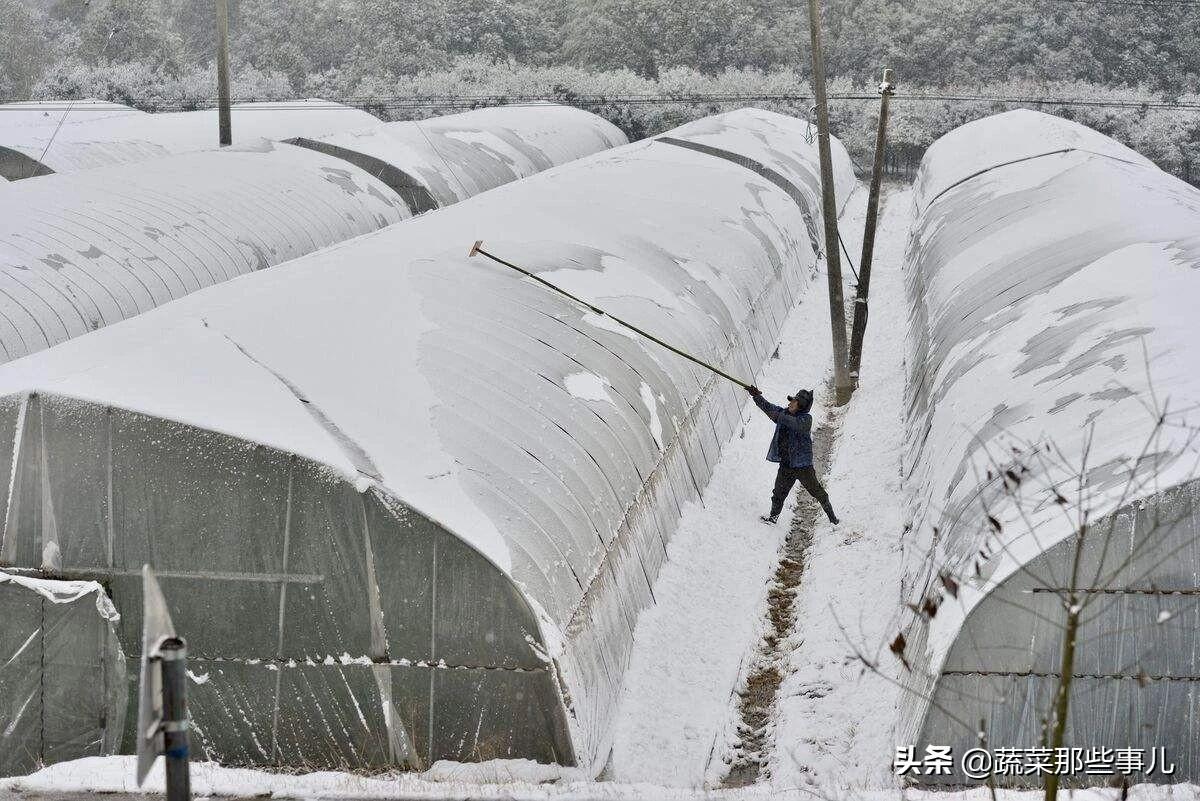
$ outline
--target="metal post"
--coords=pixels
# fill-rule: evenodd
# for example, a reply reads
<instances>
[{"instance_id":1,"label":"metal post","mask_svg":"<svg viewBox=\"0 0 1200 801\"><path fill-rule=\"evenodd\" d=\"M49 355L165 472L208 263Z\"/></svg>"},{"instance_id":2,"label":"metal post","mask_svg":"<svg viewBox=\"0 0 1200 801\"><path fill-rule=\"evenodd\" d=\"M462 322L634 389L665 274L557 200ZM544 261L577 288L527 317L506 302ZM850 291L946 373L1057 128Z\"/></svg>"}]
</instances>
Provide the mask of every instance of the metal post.
<instances>
[{"instance_id":1,"label":"metal post","mask_svg":"<svg viewBox=\"0 0 1200 801\"><path fill-rule=\"evenodd\" d=\"M821 39L821 22L819 0L809 0L812 71L812 79L817 112L818 141L823 197L823 212L825 235L825 249L832 333L835 403L840 406L848 402L853 391L847 367L847 342L837 222L837 209L829 137L829 123L825 73Z\"/></svg>"},{"instance_id":2,"label":"metal post","mask_svg":"<svg viewBox=\"0 0 1200 801\"><path fill-rule=\"evenodd\" d=\"M186 693L186 646L181 639L173 637L163 641L161 646L162 698L163 717L162 724L164 753L166 764L166 779L167 801L188 801L190 797L188 730L188 719Z\"/></svg>"},{"instance_id":3,"label":"metal post","mask_svg":"<svg viewBox=\"0 0 1200 801\"><path fill-rule=\"evenodd\" d=\"M216 0L216 15L218 42L217 65L218 95L219 127L219 146L227 146L232 144L230 101L228 39L228 0Z\"/></svg>"},{"instance_id":4,"label":"metal post","mask_svg":"<svg viewBox=\"0 0 1200 801\"><path fill-rule=\"evenodd\" d=\"M886 147L886 128L888 121L890 97L894 94L895 87L892 81L892 70L884 68L879 90L881 99L873 168L867 208L861 260L854 308L849 358L850 379L854 386L858 385L862 351L868 314L868 298L881 185Z\"/></svg>"}]
</instances>

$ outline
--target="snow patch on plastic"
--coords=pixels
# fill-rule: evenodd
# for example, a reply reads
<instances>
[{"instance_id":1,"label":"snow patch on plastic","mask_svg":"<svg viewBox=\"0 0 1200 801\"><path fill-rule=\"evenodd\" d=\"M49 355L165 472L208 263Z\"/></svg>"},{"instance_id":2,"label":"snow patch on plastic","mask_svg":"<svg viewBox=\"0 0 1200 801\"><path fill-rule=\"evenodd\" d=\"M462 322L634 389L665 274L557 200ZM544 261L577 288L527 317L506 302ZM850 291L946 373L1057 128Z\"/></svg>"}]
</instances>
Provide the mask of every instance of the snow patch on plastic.
<instances>
[{"instance_id":1,"label":"snow patch on plastic","mask_svg":"<svg viewBox=\"0 0 1200 801\"><path fill-rule=\"evenodd\" d=\"M587 372L578 372L567 375L564 379L564 385L570 394L583 400L605 402L615 405L607 390L610 385L605 379L593 373Z\"/></svg>"}]
</instances>

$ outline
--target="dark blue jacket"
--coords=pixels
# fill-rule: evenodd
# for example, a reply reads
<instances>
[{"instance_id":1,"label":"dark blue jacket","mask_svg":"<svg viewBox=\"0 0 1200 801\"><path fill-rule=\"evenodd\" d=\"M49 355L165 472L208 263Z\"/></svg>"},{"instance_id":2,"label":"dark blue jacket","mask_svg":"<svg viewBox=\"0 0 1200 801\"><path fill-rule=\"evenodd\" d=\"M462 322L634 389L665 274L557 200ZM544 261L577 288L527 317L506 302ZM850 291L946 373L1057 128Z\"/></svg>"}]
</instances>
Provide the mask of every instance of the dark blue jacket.
<instances>
[{"instance_id":1,"label":"dark blue jacket","mask_svg":"<svg viewBox=\"0 0 1200 801\"><path fill-rule=\"evenodd\" d=\"M752 396L755 403L776 425L767 456L768 461L779 463L787 467L796 468L811 467L813 462L811 431L812 419L807 409L802 408L798 414L790 414L786 409L767 402L761 395Z\"/></svg>"}]
</instances>

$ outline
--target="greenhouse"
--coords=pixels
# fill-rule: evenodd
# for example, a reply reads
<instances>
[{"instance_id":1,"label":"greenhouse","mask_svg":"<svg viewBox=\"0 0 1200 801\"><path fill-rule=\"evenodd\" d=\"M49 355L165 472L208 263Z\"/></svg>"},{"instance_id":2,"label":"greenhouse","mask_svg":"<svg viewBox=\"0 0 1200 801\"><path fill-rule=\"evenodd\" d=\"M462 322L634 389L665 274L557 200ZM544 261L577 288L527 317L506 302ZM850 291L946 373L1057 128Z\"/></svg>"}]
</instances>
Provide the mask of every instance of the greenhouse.
<instances>
[{"instance_id":1,"label":"greenhouse","mask_svg":"<svg viewBox=\"0 0 1200 801\"><path fill-rule=\"evenodd\" d=\"M910 599L920 611L907 632L908 685L897 743L952 746L958 754L985 740L991 749L1039 747L1062 671L1068 599L1075 597L1081 616L1074 646L1064 744L1099 760L1111 749L1162 749L1174 773L1146 766L1132 781L1176 782L1200 779L1196 693L1200 689L1196 483L1197 330L1195 308L1200 295L1200 193L1107 137L1068 121L1023 109L967 124L935 143L924 158L915 195L917 218L905 265L911 316L905 479L911 492L917 540L911 547ZM949 774L921 776L924 783L967 784L958 763ZM1088 781L1105 782L1103 771L1088 770ZM1038 783L1039 775L996 779Z\"/></svg>"},{"instance_id":2,"label":"greenhouse","mask_svg":"<svg viewBox=\"0 0 1200 801\"><path fill-rule=\"evenodd\" d=\"M54 173L69 173L117 164L128 164L168 155L218 148L218 111L214 108L193 111L146 114L114 104L95 105L85 102L54 101L51 125L5 125L0 115L0 174L12 181ZM232 104L231 123L234 144L251 143L258 139L278 140L303 136L320 136L377 125L380 120L361 110L322 100L307 100ZM13 104L21 108L36 104ZM18 115L28 118L23 110Z\"/></svg>"},{"instance_id":3,"label":"greenhouse","mask_svg":"<svg viewBox=\"0 0 1200 801\"><path fill-rule=\"evenodd\" d=\"M403 220L431 207L400 186L396 187L338 156L260 139L246 144L63 175L51 175L8 186L0 196L0 360L14 359L145 311L196 290L285 261ZM419 179L413 186L425 193L437 192L439 203L452 202L459 196L442 197L437 188L453 180L461 195L478 187L486 188L624 141L619 132L597 116L571 109L545 117L546 109L486 109L453 116L452 122L429 121L424 125L444 127L447 141L457 134L471 142L456 149L412 151L402 166ZM518 168L507 143L529 134Z\"/></svg>"},{"instance_id":4,"label":"greenhouse","mask_svg":"<svg viewBox=\"0 0 1200 801\"><path fill-rule=\"evenodd\" d=\"M393 122L316 138L293 137L289 142L341 157L383 180L419 211L450 205L478 193L586 155L628 143L624 133L601 117L567 106L541 103L484 109L419 121Z\"/></svg>"},{"instance_id":5,"label":"greenhouse","mask_svg":"<svg viewBox=\"0 0 1200 801\"><path fill-rule=\"evenodd\" d=\"M56 128L74 128L108 118L138 115L145 117L145 113L124 105L91 99L73 101L26 101L0 104L0 182L26 177L47 174L48 170L32 156L8 148L9 142L25 142L45 137Z\"/></svg>"},{"instance_id":6,"label":"greenhouse","mask_svg":"<svg viewBox=\"0 0 1200 801\"><path fill-rule=\"evenodd\" d=\"M128 660L139 656L140 565L152 562L189 653L195 758L227 763L363 769L428 766L434 761L519 757L601 771L611 743L612 716L638 615L652 600L651 588L684 503L702 493L723 446L740 425L741 390L481 256L467 257L474 242L749 380L772 353L782 321L815 280L818 262L808 230L820 227L817 156L800 120L744 109L583 159L272 269L204 291L0 368L0 466L14 477L0 488L6 510L0 561L21 576L99 581L121 615L116 634ZM835 142L837 188L843 202L855 184L849 158ZM134 736L126 724L119 749L131 750Z\"/></svg>"}]
</instances>

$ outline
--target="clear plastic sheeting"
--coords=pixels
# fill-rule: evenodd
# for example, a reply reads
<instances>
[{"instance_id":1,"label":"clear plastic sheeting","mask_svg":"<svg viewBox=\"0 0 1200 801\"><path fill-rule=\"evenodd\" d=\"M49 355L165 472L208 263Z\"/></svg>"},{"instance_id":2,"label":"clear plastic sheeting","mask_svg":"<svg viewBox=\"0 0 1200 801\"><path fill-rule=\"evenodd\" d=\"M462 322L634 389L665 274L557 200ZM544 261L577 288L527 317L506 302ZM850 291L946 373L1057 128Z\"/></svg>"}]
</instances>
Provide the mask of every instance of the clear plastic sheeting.
<instances>
[{"instance_id":1,"label":"clear plastic sheeting","mask_svg":"<svg viewBox=\"0 0 1200 801\"><path fill-rule=\"evenodd\" d=\"M591 154L627 143L624 133L603 118L572 107L544 103L481 109L419 121L394 122L317 138L295 138L290 142L341 157L381 178L420 211L451 204L500 185Z\"/></svg>"},{"instance_id":2,"label":"clear plastic sheeting","mask_svg":"<svg viewBox=\"0 0 1200 801\"><path fill-rule=\"evenodd\" d=\"M400 166L422 179L407 187L386 170L336 152L332 155L263 139L233 147L20 182L0 193L0 359L10 360L148 310L193 291L291 259L380 228L473 193L624 142L621 133L597 116L564 107L541 106L530 108L488 109L420 123L440 135L435 148L413 149ZM452 178L459 194L443 195L439 187ZM468 143L452 148L456 136Z\"/></svg>"},{"instance_id":3,"label":"clear plastic sheeting","mask_svg":"<svg viewBox=\"0 0 1200 801\"><path fill-rule=\"evenodd\" d=\"M1195 595L1200 588L1194 410L1200 400L1195 306L1200 297L1200 192L1093 132L1043 114L1015 112L971 123L929 149L917 185L946 188L931 196L927 188L906 259L911 312L906 471L918 536L909 586L917 604L933 590L945 599L932 622L919 617L908 632L910 671L899 742L955 746L958 753L979 743L979 721L992 748L1038 746L1062 661L1063 591L1069 588L1076 554L1073 520L1086 508L1089 521L1074 584L1088 600L1076 652L1067 745L1085 748L1165 748L1179 771L1138 775L1133 781L1180 781L1200 778L1194 696L1200 686ZM964 783L964 775L922 776L927 783ZM943 591L942 573L958 581L957 596Z\"/></svg>"},{"instance_id":4,"label":"clear plastic sheeting","mask_svg":"<svg viewBox=\"0 0 1200 801\"><path fill-rule=\"evenodd\" d=\"M57 119L50 125L4 125L5 112L0 109L0 174L12 181L53 173L69 173L117 164L129 164L163 156L218 148L218 113L216 109L154 114L145 114L113 105L98 107L86 100L73 105L68 101L54 101L51 116ZM258 139L280 140L300 136L319 136L376 125L380 121L368 112L324 100L310 99L278 102L234 104L230 112L234 144L251 143ZM36 111L33 120L44 120ZM31 119L23 110L20 118Z\"/></svg>"},{"instance_id":5,"label":"clear plastic sheeting","mask_svg":"<svg viewBox=\"0 0 1200 801\"><path fill-rule=\"evenodd\" d=\"M121 736L127 692L126 663L115 631L120 617L101 585L93 581L60 581L0 573L0 614L5 622L0 628L0 775L22 774L64 759L115 753Z\"/></svg>"},{"instance_id":6,"label":"clear plastic sheeting","mask_svg":"<svg viewBox=\"0 0 1200 801\"><path fill-rule=\"evenodd\" d=\"M758 167L652 139L625 146L484 193L454 206L188 298L0 369L2 442L17 443L0 461L14 472L0 560L34 568L52 540L66 570L111 577L126 651L135 654L139 596L132 570L151 555L178 630L191 644L198 755L221 762L367 768L507 758L576 764L595 774L608 756L611 720L637 616L646 605L682 504L701 493L745 402L744 391L469 250L474 241L711 362L750 380L773 351L779 326L816 273L817 260L807 231L818 203L807 185L782 186L758 168L786 175L789 166L758 148L748 156ZM791 161L807 159L802 121L751 110L724 115L705 143L735 153L748 132L760 131Z\"/></svg>"}]
</instances>

